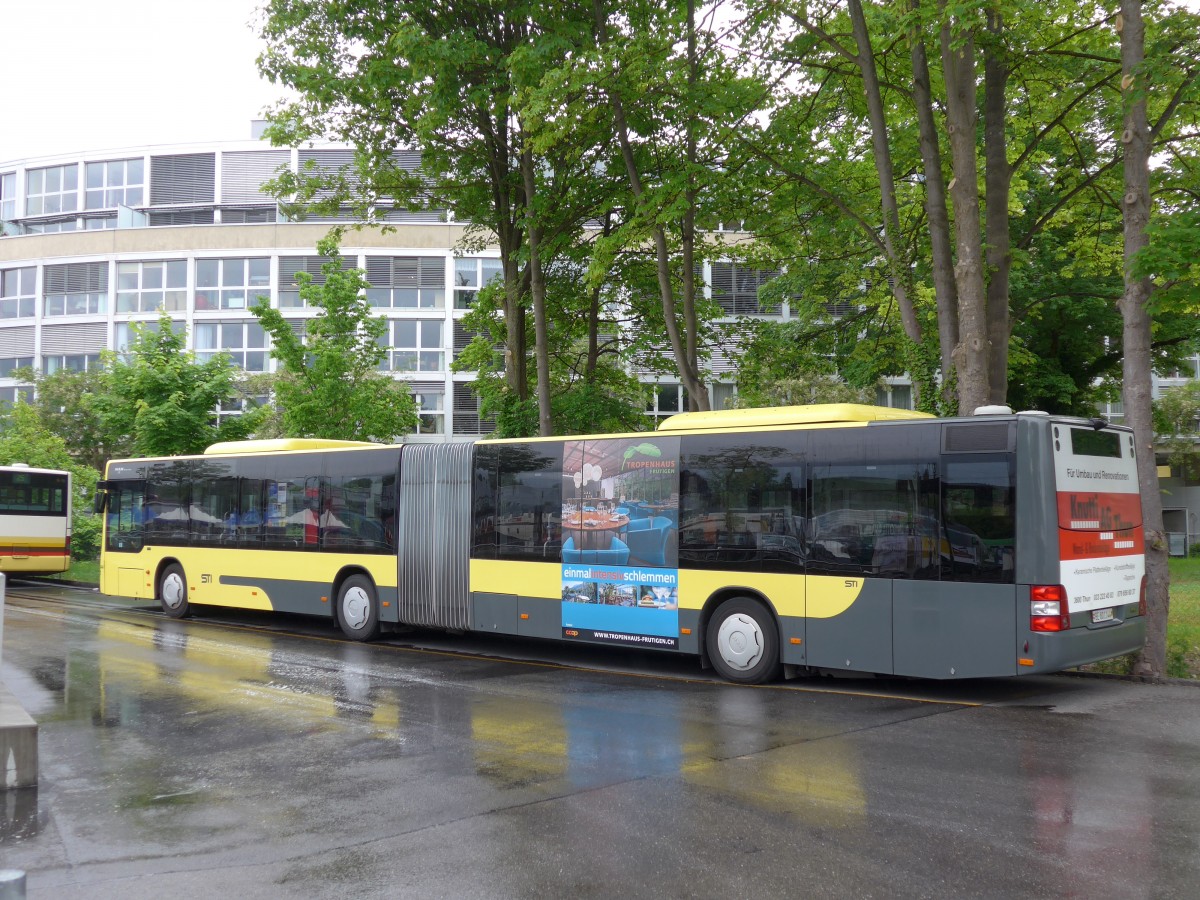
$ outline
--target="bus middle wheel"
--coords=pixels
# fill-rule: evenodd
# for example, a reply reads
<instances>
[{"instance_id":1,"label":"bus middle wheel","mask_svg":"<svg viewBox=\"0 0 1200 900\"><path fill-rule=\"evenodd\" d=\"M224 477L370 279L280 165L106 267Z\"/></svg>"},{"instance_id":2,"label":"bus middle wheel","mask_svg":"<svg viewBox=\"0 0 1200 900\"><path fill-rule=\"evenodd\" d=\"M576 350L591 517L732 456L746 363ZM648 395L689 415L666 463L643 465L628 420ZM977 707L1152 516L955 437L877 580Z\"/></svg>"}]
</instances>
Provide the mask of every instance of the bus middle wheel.
<instances>
[{"instance_id":1,"label":"bus middle wheel","mask_svg":"<svg viewBox=\"0 0 1200 900\"><path fill-rule=\"evenodd\" d=\"M378 603L374 585L370 579L363 575L357 574L349 577L342 583L337 600L337 615L339 624L344 634L352 640L361 641L369 641L378 637L380 630Z\"/></svg>"}]
</instances>

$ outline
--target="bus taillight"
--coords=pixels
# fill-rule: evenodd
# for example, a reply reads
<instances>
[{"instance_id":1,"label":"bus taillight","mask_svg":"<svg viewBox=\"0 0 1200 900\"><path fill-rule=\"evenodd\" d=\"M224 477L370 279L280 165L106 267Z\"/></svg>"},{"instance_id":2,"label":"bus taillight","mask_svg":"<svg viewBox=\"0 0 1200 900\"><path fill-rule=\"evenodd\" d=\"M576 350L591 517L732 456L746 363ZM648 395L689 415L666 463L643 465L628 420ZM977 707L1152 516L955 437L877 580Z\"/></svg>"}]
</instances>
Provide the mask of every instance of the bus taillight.
<instances>
[{"instance_id":1,"label":"bus taillight","mask_svg":"<svg viewBox=\"0 0 1200 900\"><path fill-rule=\"evenodd\" d=\"M1056 632L1068 630L1070 626L1070 617L1065 588L1061 585L1034 585L1030 587L1031 607L1030 630L1036 632Z\"/></svg>"},{"instance_id":2,"label":"bus taillight","mask_svg":"<svg viewBox=\"0 0 1200 900\"><path fill-rule=\"evenodd\" d=\"M1147 580L1145 575L1143 575L1140 583L1139 604L1138 611L1140 616L1147 616L1148 612L1147 603Z\"/></svg>"}]
</instances>

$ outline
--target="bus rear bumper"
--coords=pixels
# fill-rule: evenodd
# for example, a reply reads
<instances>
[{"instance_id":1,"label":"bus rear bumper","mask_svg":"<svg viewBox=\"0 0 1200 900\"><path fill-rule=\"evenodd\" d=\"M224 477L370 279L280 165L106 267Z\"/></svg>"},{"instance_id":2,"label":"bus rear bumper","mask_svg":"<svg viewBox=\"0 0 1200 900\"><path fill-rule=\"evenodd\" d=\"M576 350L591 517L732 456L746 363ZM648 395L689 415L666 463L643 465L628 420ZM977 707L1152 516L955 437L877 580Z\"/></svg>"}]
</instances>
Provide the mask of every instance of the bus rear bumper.
<instances>
[{"instance_id":1,"label":"bus rear bumper","mask_svg":"<svg viewBox=\"0 0 1200 900\"><path fill-rule=\"evenodd\" d=\"M1146 617L1136 616L1114 625L1097 628L1083 627L1055 633L1037 633L1028 631L1018 639L1018 660L1017 674L1051 673L1139 651L1144 644L1146 633Z\"/></svg>"}]
</instances>

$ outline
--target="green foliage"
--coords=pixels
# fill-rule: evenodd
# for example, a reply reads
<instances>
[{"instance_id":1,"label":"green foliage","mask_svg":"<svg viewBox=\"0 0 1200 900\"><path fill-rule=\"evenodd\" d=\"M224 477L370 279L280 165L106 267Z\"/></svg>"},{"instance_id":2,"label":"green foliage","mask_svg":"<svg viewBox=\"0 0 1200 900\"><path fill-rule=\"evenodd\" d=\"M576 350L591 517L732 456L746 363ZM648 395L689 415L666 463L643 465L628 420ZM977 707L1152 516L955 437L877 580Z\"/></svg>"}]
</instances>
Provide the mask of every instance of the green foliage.
<instances>
[{"instance_id":1,"label":"green foliage","mask_svg":"<svg viewBox=\"0 0 1200 900\"><path fill-rule=\"evenodd\" d=\"M229 418L218 424L217 407L235 397L237 374L227 356L219 354L200 364L186 348L186 328L177 331L169 315L161 310L156 331L133 324L134 338L126 354L107 352L103 355L108 372L106 392L90 400L101 427L113 443L128 447L134 456L158 456L198 453L213 442L242 439L252 432L258 418L255 413Z\"/></svg>"},{"instance_id":2,"label":"green foliage","mask_svg":"<svg viewBox=\"0 0 1200 900\"><path fill-rule=\"evenodd\" d=\"M281 363L274 384L277 405L281 410L280 426L286 436L391 442L417 428L418 416L412 395L403 385L378 370L387 353L379 342L386 335L387 321L374 313L364 294L368 285L361 269L343 270L335 233L318 243L319 252L330 259L322 266L324 284L317 284L304 272L298 276L301 297L318 315L306 320L307 341L300 340L279 311L262 302L251 309L273 340L272 355Z\"/></svg>"},{"instance_id":3,"label":"green foliage","mask_svg":"<svg viewBox=\"0 0 1200 900\"><path fill-rule=\"evenodd\" d=\"M32 404L47 429L63 439L72 457L83 464L101 472L108 459L133 454L128 434L110 432L97 407L97 399L109 391L109 371L103 367L93 367L85 371L61 369L49 375L27 370L18 377L35 384L36 394Z\"/></svg>"},{"instance_id":4,"label":"green foliage","mask_svg":"<svg viewBox=\"0 0 1200 900\"><path fill-rule=\"evenodd\" d=\"M100 554L102 535L102 517L79 510L74 510L72 526L71 553L72 560L82 561L96 559Z\"/></svg>"}]
</instances>

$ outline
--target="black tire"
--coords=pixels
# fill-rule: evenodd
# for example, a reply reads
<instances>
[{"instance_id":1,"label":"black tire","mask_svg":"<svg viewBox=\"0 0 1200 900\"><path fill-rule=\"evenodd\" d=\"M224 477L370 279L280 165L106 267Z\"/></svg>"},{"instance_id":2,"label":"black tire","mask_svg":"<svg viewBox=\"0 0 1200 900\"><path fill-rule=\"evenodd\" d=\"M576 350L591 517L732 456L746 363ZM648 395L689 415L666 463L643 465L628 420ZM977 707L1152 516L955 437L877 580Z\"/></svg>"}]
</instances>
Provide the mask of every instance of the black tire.
<instances>
[{"instance_id":1,"label":"black tire","mask_svg":"<svg viewBox=\"0 0 1200 900\"><path fill-rule=\"evenodd\" d=\"M747 597L734 597L722 603L710 618L706 632L706 648L709 659L715 670L725 679L739 684L760 684L777 678L780 673L778 632L774 619L761 603Z\"/></svg>"},{"instance_id":2,"label":"black tire","mask_svg":"<svg viewBox=\"0 0 1200 900\"><path fill-rule=\"evenodd\" d=\"M339 625L346 636L355 641L368 641L376 639L380 633L379 609L375 587L372 581L364 575L358 574L349 577L343 582L338 593L336 610Z\"/></svg>"},{"instance_id":3,"label":"black tire","mask_svg":"<svg viewBox=\"0 0 1200 900\"><path fill-rule=\"evenodd\" d=\"M169 616L175 618L183 618L189 615L191 611L189 602L187 581L182 567L176 563L172 563L163 569L159 577L157 593L162 610Z\"/></svg>"}]
</instances>

